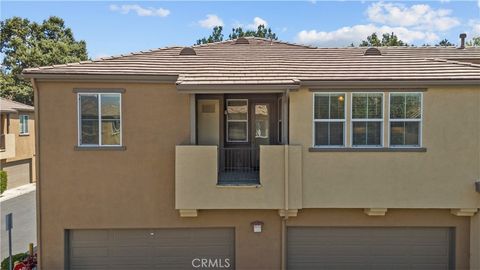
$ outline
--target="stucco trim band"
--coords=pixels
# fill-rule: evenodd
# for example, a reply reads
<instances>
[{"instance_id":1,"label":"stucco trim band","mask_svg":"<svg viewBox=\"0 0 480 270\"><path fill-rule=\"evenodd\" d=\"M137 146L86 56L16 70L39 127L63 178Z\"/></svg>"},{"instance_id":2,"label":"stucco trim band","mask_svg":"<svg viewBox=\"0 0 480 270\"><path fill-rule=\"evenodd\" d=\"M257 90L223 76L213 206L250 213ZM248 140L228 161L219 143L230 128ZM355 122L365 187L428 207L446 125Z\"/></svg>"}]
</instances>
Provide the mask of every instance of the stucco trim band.
<instances>
[{"instance_id":1,"label":"stucco trim band","mask_svg":"<svg viewBox=\"0 0 480 270\"><path fill-rule=\"evenodd\" d=\"M365 208L364 211L365 214L369 216L385 216L388 209L386 208Z\"/></svg>"},{"instance_id":2,"label":"stucco trim band","mask_svg":"<svg viewBox=\"0 0 480 270\"><path fill-rule=\"evenodd\" d=\"M124 151L126 150L126 146L74 146L74 150L77 151Z\"/></svg>"},{"instance_id":3,"label":"stucco trim band","mask_svg":"<svg viewBox=\"0 0 480 270\"><path fill-rule=\"evenodd\" d=\"M125 89L121 88L75 88L71 91L74 93L125 93L126 91Z\"/></svg>"},{"instance_id":4,"label":"stucco trim band","mask_svg":"<svg viewBox=\"0 0 480 270\"><path fill-rule=\"evenodd\" d=\"M455 215L456 216L471 217L475 215L475 213L479 210L476 208L463 208L459 209L451 209L451 214Z\"/></svg>"},{"instance_id":5,"label":"stucco trim band","mask_svg":"<svg viewBox=\"0 0 480 270\"><path fill-rule=\"evenodd\" d=\"M310 147L308 152L427 152L427 148L423 147L388 147L368 148L346 147Z\"/></svg>"},{"instance_id":6,"label":"stucco trim band","mask_svg":"<svg viewBox=\"0 0 480 270\"><path fill-rule=\"evenodd\" d=\"M344 88L335 88L335 91L351 92L355 92L359 91L364 92L386 92L384 91L393 92L425 92L429 89L425 88L411 88L405 87L401 88L397 87L384 87L380 88L376 87L358 87L352 86L354 87ZM309 88L310 93L311 92L328 92L332 90L331 88Z\"/></svg>"},{"instance_id":7,"label":"stucco trim band","mask_svg":"<svg viewBox=\"0 0 480 270\"><path fill-rule=\"evenodd\" d=\"M181 209L179 210L180 216L181 217L197 217L198 215L198 211L195 209Z\"/></svg>"}]
</instances>

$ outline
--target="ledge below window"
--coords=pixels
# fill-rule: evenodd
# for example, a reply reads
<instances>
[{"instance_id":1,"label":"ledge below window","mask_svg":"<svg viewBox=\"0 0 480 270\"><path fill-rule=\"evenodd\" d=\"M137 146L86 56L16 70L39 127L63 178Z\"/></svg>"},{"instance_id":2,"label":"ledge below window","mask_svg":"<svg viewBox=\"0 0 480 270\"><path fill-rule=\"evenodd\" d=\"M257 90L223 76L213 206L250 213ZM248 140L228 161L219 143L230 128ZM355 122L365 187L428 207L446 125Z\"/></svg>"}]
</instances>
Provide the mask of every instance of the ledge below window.
<instances>
[{"instance_id":1,"label":"ledge below window","mask_svg":"<svg viewBox=\"0 0 480 270\"><path fill-rule=\"evenodd\" d=\"M427 150L426 148L422 147L395 147L385 148L387 147L379 148L367 148L345 147L337 147L339 148L331 147L332 148L328 147L323 148L319 147L310 147L308 152L426 152Z\"/></svg>"},{"instance_id":2,"label":"ledge below window","mask_svg":"<svg viewBox=\"0 0 480 270\"><path fill-rule=\"evenodd\" d=\"M74 150L77 151L124 151L126 150L126 146L74 146Z\"/></svg>"}]
</instances>

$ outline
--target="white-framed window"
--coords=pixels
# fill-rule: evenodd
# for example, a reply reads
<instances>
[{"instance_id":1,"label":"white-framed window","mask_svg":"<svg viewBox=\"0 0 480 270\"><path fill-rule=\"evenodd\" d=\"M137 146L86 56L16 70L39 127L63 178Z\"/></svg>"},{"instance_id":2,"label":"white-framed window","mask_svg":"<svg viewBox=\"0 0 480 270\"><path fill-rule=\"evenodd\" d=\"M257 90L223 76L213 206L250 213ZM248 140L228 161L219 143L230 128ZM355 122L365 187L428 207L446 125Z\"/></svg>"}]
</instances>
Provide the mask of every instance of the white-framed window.
<instances>
[{"instance_id":1,"label":"white-framed window","mask_svg":"<svg viewBox=\"0 0 480 270\"><path fill-rule=\"evenodd\" d=\"M396 93L392 92L389 96L389 145L393 147L420 147L422 144L421 140L422 128L423 94L418 92L408 92Z\"/></svg>"},{"instance_id":2,"label":"white-framed window","mask_svg":"<svg viewBox=\"0 0 480 270\"><path fill-rule=\"evenodd\" d=\"M121 108L121 93L77 93L78 102L78 146L118 146L122 145L122 131Z\"/></svg>"},{"instance_id":3,"label":"white-framed window","mask_svg":"<svg viewBox=\"0 0 480 270\"><path fill-rule=\"evenodd\" d=\"M21 115L19 116L20 124L19 126L20 130L20 135L28 135L29 133L28 124L29 116L27 115Z\"/></svg>"},{"instance_id":4,"label":"white-framed window","mask_svg":"<svg viewBox=\"0 0 480 270\"><path fill-rule=\"evenodd\" d=\"M384 94L381 92L353 92L351 100L351 143L353 147L383 147L383 135L384 117L383 113L384 101Z\"/></svg>"},{"instance_id":5,"label":"white-framed window","mask_svg":"<svg viewBox=\"0 0 480 270\"><path fill-rule=\"evenodd\" d=\"M336 93L332 92L330 93L314 93L314 113L313 111L314 126L313 130L314 146L319 147L341 147L345 146L346 105L345 107L346 97L346 93Z\"/></svg>"},{"instance_id":6,"label":"white-framed window","mask_svg":"<svg viewBox=\"0 0 480 270\"><path fill-rule=\"evenodd\" d=\"M226 136L227 142L248 142L248 99L227 99L226 102Z\"/></svg>"}]
</instances>

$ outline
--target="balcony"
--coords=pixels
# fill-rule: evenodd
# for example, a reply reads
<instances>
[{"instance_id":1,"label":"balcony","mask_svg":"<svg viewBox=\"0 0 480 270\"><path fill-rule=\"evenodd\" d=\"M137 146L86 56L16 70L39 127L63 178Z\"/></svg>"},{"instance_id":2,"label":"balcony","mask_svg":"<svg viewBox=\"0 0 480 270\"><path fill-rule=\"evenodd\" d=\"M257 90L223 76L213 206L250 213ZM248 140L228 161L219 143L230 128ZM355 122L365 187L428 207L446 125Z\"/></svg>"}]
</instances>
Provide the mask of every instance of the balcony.
<instances>
[{"instance_id":1,"label":"balcony","mask_svg":"<svg viewBox=\"0 0 480 270\"><path fill-rule=\"evenodd\" d=\"M4 159L11 158L15 157L16 153L15 138L15 134L11 133L13 134L1 134L0 137L0 159Z\"/></svg>"},{"instance_id":2,"label":"balcony","mask_svg":"<svg viewBox=\"0 0 480 270\"><path fill-rule=\"evenodd\" d=\"M181 212L196 216L198 210L207 209L285 209L285 184L288 183L288 209L301 209L302 199L301 158L301 147L292 145L261 145L258 150L245 148L223 149L216 146L182 145L176 147L175 206Z\"/></svg>"},{"instance_id":3,"label":"balcony","mask_svg":"<svg viewBox=\"0 0 480 270\"><path fill-rule=\"evenodd\" d=\"M260 149L257 147L231 147L229 148L219 148L219 161L218 184L221 185L259 185L259 159Z\"/></svg>"}]
</instances>

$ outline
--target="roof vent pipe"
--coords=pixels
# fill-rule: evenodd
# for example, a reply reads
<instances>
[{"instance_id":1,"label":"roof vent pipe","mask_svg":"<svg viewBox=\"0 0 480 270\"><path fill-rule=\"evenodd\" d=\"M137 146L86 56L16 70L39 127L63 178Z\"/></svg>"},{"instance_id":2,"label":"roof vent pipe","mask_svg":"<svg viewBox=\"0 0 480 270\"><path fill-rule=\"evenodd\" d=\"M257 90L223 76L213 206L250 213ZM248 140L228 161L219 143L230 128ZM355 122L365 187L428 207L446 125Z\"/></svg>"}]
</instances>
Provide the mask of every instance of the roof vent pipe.
<instances>
[{"instance_id":1,"label":"roof vent pipe","mask_svg":"<svg viewBox=\"0 0 480 270\"><path fill-rule=\"evenodd\" d=\"M465 40L467 35L465 34L467 33L462 33L459 35L460 39L460 49L465 49Z\"/></svg>"}]
</instances>

